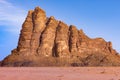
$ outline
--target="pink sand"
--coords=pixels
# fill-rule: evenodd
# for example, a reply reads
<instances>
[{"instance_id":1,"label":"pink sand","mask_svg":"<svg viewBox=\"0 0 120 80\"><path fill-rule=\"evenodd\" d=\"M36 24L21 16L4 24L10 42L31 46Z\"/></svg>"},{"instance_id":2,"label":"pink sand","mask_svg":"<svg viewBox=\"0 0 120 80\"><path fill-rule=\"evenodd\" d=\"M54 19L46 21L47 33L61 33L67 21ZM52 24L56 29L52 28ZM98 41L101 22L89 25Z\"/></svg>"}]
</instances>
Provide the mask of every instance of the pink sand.
<instances>
[{"instance_id":1,"label":"pink sand","mask_svg":"<svg viewBox=\"0 0 120 80\"><path fill-rule=\"evenodd\" d=\"M120 80L120 67L15 67L17 68L9 67L11 68L5 67L0 67L0 80Z\"/></svg>"}]
</instances>

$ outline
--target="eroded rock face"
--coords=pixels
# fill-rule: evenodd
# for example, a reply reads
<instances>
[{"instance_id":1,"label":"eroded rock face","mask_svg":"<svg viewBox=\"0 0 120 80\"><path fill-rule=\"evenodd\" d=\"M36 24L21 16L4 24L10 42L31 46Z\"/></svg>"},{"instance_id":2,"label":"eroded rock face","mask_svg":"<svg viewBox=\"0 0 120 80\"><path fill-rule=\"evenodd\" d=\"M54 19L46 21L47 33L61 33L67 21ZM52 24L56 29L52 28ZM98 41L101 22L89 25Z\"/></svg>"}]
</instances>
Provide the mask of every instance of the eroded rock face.
<instances>
[{"instance_id":1,"label":"eroded rock face","mask_svg":"<svg viewBox=\"0 0 120 80\"><path fill-rule=\"evenodd\" d=\"M71 25L69 29L70 34L69 39L69 48L70 52L74 54L74 53L78 52L78 48L77 44L78 40L78 31L76 27L72 25Z\"/></svg>"},{"instance_id":2,"label":"eroded rock face","mask_svg":"<svg viewBox=\"0 0 120 80\"><path fill-rule=\"evenodd\" d=\"M33 32L33 22L32 17L33 11L31 11L33 10L29 11L26 19L22 26L22 28L19 40L17 50L19 55L20 54L25 54L25 55L30 53L30 49L31 45L30 46L31 41L31 37Z\"/></svg>"},{"instance_id":3,"label":"eroded rock face","mask_svg":"<svg viewBox=\"0 0 120 80\"><path fill-rule=\"evenodd\" d=\"M57 28L55 42L55 54L60 57L68 56L69 54L69 27L64 23L60 21Z\"/></svg>"},{"instance_id":4,"label":"eroded rock face","mask_svg":"<svg viewBox=\"0 0 120 80\"><path fill-rule=\"evenodd\" d=\"M55 17L50 17L47 23L46 22L46 27L43 32L41 37L41 41L40 39L41 43L38 49L38 54L40 55L49 56L53 56L54 54L54 50L53 50L55 43L54 45L56 33L56 29L58 25L58 21L53 18Z\"/></svg>"},{"instance_id":5,"label":"eroded rock face","mask_svg":"<svg viewBox=\"0 0 120 80\"><path fill-rule=\"evenodd\" d=\"M31 44L31 48L30 51L31 49L31 54L36 54L38 48L40 44L40 39L42 35L41 35L46 26L45 23L46 25L45 21L46 23L46 14L43 10L38 7L36 7L33 13L33 32L31 37L31 41L30 46Z\"/></svg>"},{"instance_id":6,"label":"eroded rock face","mask_svg":"<svg viewBox=\"0 0 120 80\"><path fill-rule=\"evenodd\" d=\"M87 36L83 31L82 29L80 30L78 30L75 26L71 25L69 28L68 25L61 21L57 21L53 16L49 18L46 18L46 14L43 10L38 7L37 6L33 12L32 10L28 12L28 15L24 23L23 24L19 41L18 45L17 50L19 54L31 55L35 55L35 54L47 56L62 57L68 56L70 54L76 54L88 52L101 51L107 53L111 53L116 54L116 52L113 48L112 50L112 44L111 42L107 42L103 39L102 38L98 38L92 39Z\"/></svg>"},{"instance_id":7,"label":"eroded rock face","mask_svg":"<svg viewBox=\"0 0 120 80\"><path fill-rule=\"evenodd\" d=\"M1 63L3 66L6 65L11 64L11 65L15 64L15 62L20 64L23 65L22 62L27 61L25 62L30 62L30 65L35 63L38 65L34 65L37 66L40 64L41 67L41 63L45 64L43 65L48 65L47 63L49 63L49 65L63 65L63 63L67 65L74 65L76 64L80 66L93 65L97 66L99 61L100 65L102 65L107 62L111 64L108 65L112 65L111 63L119 65L119 64L116 63L120 63L120 56L116 54L118 53L112 48L112 44L111 42L107 42L103 39L101 38L97 38L93 39L88 37L83 31L82 29L80 30L79 30L73 25L72 25L69 27L68 25L61 21L56 20L53 16L49 18L46 17L46 15L45 11L38 7L36 7L33 11L31 10L29 11L26 19L23 24L17 48L13 50L11 55L5 58ZM47 58L44 60L40 60L44 57ZM95 60L97 60L98 58L98 62L94 61ZM49 61L48 59L52 58ZM98 57L103 56L100 58ZM108 61L109 59L110 61L110 62ZM108 56L109 54L109 58Z\"/></svg>"}]
</instances>

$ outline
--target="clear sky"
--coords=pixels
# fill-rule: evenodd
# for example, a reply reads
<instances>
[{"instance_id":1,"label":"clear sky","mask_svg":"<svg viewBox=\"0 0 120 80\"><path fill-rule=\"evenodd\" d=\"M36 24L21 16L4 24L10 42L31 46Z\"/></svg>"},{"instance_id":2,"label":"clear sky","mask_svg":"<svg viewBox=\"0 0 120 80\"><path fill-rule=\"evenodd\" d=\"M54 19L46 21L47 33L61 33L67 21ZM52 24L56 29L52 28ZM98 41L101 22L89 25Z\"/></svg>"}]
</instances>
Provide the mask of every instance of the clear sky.
<instances>
[{"instance_id":1,"label":"clear sky","mask_svg":"<svg viewBox=\"0 0 120 80\"><path fill-rule=\"evenodd\" d=\"M120 0L0 0L0 60L2 60L5 56L9 55L14 48L16 48L18 42L18 38L20 33L21 26L27 14L28 10L34 9L37 6L39 6L46 11L47 16L54 16L56 19L61 20L68 24L68 25L72 24L76 26L79 30L80 29L82 28L87 35L92 38L98 37L102 37L103 38L107 41L112 41L113 45L113 48L120 52Z\"/></svg>"}]
</instances>

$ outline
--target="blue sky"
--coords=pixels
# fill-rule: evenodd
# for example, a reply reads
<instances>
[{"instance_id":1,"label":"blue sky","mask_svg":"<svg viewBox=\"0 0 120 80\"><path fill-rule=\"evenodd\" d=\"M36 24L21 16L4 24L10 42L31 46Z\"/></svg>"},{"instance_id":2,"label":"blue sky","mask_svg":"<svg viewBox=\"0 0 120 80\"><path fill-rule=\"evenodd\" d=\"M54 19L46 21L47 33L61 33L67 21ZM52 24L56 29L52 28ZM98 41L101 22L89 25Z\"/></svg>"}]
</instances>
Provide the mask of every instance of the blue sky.
<instances>
[{"instance_id":1,"label":"blue sky","mask_svg":"<svg viewBox=\"0 0 120 80\"><path fill-rule=\"evenodd\" d=\"M21 26L27 14L28 10L34 9L37 6L39 6L46 11L47 16L54 16L56 19L61 20L68 24L68 25L72 24L76 26L79 29L83 29L86 34L91 38L100 37L104 38L107 41L112 41L113 45L113 48L120 52L120 36L119 38L120 30L120 0L0 0L0 60L2 60L5 56L9 55L14 48L16 48L20 32Z\"/></svg>"}]
</instances>

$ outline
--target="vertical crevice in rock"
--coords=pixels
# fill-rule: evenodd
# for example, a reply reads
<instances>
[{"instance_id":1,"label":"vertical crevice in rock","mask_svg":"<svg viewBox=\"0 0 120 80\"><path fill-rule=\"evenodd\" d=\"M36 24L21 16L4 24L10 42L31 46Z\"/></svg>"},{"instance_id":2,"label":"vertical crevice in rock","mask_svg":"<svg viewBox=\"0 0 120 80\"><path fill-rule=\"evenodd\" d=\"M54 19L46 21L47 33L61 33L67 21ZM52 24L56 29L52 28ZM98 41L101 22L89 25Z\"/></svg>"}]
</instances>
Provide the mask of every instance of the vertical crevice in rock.
<instances>
[{"instance_id":1,"label":"vertical crevice in rock","mask_svg":"<svg viewBox=\"0 0 120 80\"><path fill-rule=\"evenodd\" d=\"M30 46L31 37L33 29L33 23L32 16L33 12L31 9L28 13L27 17L22 26L22 28L19 40L17 49L18 53L25 55L28 55L30 52L30 48L31 44Z\"/></svg>"},{"instance_id":2,"label":"vertical crevice in rock","mask_svg":"<svg viewBox=\"0 0 120 80\"><path fill-rule=\"evenodd\" d=\"M43 10L38 7L36 7L33 13L33 32L31 40L31 49L30 47L31 51L31 54L36 54L37 52L37 50L40 44L40 38L41 34L43 31L46 25L45 26L46 20L46 14Z\"/></svg>"},{"instance_id":3,"label":"vertical crevice in rock","mask_svg":"<svg viewBox=\"0 0 120 80\"><path fill-rule=\"evenodd\" d=\"M79 50L81 43L80 44L81 41L79 35L79 31L77 31L78 35L77 43L76 44L77 51L79 54Z\"/></svg>"},{"instance_id":4,"label":"vertical crevice in rock","mask_svg":"<svg viewBox=\"0 0 120 80\"><path fill-rule=\"evenodd\" d=\"M56 51L56 54L60 57L64 57L69 55L69 51L68 38L69 37L68 34L69 28L65 23L61 22L60 21L57 28L56 37L55 43L56 49L55 47Z\"/></svg>"},{"instance_id":5,"label":"vertical crevice in rock","mask_svg":"<svg viewBox=\"0 0 120 80\"><path fill-rule=\"evenodd\" d=\"M41 39L41 43L38 50L38 54L41 55L48 56L52 56L52 50L54 46L54 42L55 36L56 28L58 24L58 21L53 18L55 17L50 17L46 25L46 27L44 31L41 36L42 36Z\"/></svg>"},{"instance_id":6,"label":"vertical crevice in rock","mask_svg":"<svg viewBox=\"0 0 120 80\"><path fill-rule=\"evenodd\" d=\"M40 36L39 42L39 46L40 47L42 40L42 35L45 31L47 27L48 21L49 23L49 18L47 16L45 23L45 27ZM37 49L37 55L38 53L39 48Z\"/></svg>"},{"instance_id":7,"label":"vertical crevice in rock","mask_svg":"<svg viewBox=\"0 0 120 80\"><path fill-rule=\"evenodd\" d=\"M56 28L55 34L54 45L52 51L52 56L55 57L59 57L59 55L57 53L57 48L55 47L57 47L55 43L56 43L57 32L59 23L61 22L59 21L58 20L58 24Z\"/></svg>"}]
</instances>

